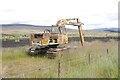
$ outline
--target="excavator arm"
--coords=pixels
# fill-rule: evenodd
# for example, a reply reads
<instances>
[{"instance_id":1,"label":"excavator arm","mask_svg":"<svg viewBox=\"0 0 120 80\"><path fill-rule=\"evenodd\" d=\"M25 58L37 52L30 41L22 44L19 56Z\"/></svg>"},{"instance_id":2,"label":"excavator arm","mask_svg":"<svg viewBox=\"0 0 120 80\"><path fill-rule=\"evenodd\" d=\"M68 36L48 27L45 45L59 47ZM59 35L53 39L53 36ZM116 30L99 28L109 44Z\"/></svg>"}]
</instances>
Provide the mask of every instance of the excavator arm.
<instances>
[{"instance_id":1,"label":"excavator arm","mask_svg":"<svg viewBox=\"0 0 120 80\"><path fill-rule=\"evenodd\" d=\"M79 18L71 18L69 19L61 19L57 21L56 26L61 27L65 27L65 25L69 25L78 26L79 33L80 39L82 45L83 47L84 42L83 31L82 33L83 29L82 31L82 25L83 25L85 24L81 23Z\"/></svg>"}]
</instances>

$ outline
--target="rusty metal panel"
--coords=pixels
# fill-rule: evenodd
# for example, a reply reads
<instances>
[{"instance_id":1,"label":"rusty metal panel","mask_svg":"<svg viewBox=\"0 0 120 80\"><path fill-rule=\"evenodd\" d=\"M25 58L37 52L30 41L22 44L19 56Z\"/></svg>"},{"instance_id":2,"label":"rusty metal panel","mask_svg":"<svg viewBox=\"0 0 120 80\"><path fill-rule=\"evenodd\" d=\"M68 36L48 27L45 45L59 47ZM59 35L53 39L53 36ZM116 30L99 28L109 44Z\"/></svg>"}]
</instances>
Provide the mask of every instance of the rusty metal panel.
<instances>
[{"instance_id":1,"label":"rusty metal panel","mask_svg":"<svg viewBox=\"0 0 120 80\"><path fill-rule=\"evenodd\" d=\"M58 41L59 44L64 44L68 43L68 36L64 34L59 34Z\"/></svg>"}]
</instances>

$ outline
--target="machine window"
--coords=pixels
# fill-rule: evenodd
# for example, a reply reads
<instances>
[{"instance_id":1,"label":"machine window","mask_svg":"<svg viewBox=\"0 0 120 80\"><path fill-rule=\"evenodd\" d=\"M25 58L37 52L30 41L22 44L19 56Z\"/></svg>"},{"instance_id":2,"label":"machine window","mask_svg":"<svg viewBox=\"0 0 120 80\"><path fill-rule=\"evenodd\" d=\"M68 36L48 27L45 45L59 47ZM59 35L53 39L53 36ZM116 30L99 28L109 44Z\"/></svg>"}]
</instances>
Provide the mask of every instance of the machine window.
<instances>
[{"instance_id":1,"label":"machine window","mask_svg":"<svg viewBox=\"0 0 120 80\"><path fill-rule=\"evenodd\" d=\"M34 35L35 38L39 38L43 36L43 34L34 34Z\"/></svg>"}]
</instances>

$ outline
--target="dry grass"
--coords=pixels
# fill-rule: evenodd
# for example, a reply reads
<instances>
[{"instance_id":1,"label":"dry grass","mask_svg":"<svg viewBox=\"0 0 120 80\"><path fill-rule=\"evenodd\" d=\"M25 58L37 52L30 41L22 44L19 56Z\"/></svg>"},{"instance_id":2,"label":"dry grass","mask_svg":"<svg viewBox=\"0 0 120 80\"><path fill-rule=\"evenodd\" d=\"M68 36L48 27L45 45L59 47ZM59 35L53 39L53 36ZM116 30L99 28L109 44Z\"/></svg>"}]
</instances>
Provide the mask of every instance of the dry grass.
<instances>
[{"instance_id":1,"label":"dry grass","mask_svg":"<svg viewBox=\"0 0 120 80\"><path fill-rule=\"evenodd\" d=\"M0 52L1 50L0 55L0 79L2 76L2 48L0 48Z\"/></svg>"},{"instance_id":2,"label":"dry grass","mask_svg":"<svg viewBox=\"0 0 120 80\"><path fill-rule=\"evenodd\" d=\"M76 49L72 49L65 51L61 52L63 53L63 55L60 59L61 63L61 77L66 78L105 78L109 77L112 78L117 77L118 73L118 42L113 40L108 41L110 42L93 41L95 42L85 42L85 44L83 47L78 45L80 44L78 42L70 43L69 45L73 46L77 46L77 48ZM54 59L49 59L45 56L41 56L39 55L34 57L26 55L25 52L25 51L28 46L24 46L26 47L12 48L3 48L2 63L3 66L2 67L3 77L18 77L23 78L21 77L30 78L56 78L58 77L57 73L58 74L57 70L58 68L58 59L60 58ZM91 57L90 61L90 65L89 62L89 53ZM107 55L107 48L109 52Z\"/></svg>"},{"instance_id":3,"label":"dry grass","mask_svg":"<svg viewBox=\"0 0 120 80\"><path fill-rule=\"evenodd\" d=\"M74 60L75 58L75 62L74 62L69 61L72 63L66 62L66 64L71 64L66 66L69 66L65 68L69 69L68 72L69 73L71 74L67 75L63 75L63 77L72 77L70 78L74 77L87 78L104 78L108 77L112 78L117 77L118 73L118 42L112 40L109 42L103 42L97 41L89 43L85 43L84 47L81 47L81 45L78 49L69 51L68 55L69 53L71 55L69 55L64 56L64 59L68 58L69 59ZM89 53L91 57L90 64L89 63ZM109 52L107 55L107 48ZM77 44L79 43L75 43L73 44ZM74 52L74 56L70 56L73 55ZM63 65L64 67L67 65Z\"/></svg>"}]
</instances>

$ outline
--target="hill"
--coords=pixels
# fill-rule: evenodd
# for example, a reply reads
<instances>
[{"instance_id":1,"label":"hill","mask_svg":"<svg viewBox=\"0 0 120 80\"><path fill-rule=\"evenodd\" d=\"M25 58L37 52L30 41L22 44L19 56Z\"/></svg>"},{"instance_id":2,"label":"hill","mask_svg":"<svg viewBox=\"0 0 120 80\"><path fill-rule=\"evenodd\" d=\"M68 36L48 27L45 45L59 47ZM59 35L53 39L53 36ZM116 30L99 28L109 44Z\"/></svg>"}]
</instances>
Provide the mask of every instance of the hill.
<instances>
[{"instance_id":1,"label":"hill","mask_svg":"<svg viewBox=\"0 0 120 80\"><path fill-rule=\"evenodd\" d=\"M39 33L37 32L43 33L45 29L51 29L52 26L48 26L38 25L24 24L1 24L2 28L2 32L5 33L20 33L18 32L23 33L29 33L36 32ZM75 32L78 30L74 29L68 29L67 27L67 31L70 32Z\"/></svg>"},{"instance_id":2,"label":"hill","mask_svg":"<svg viewBox=\"0 0 120 80\"><path fill-rule=\"evenodd\" d=\"M105 31L116 32L120 32L120 28L100 28L96 29L93 30L100 30Z\"/></svg>"},{"instance_id":3,"label":"hill","mask_svg":"<svg viewBox=\"0 0 120 80\"><path fill-rule=\"evenodd\" d=\"M7 33L12 34L10 33L17 34L23 34L38 33L43 33L45 29L49 29L52 27L50 26L46 26L38 25L24 24L2 24L2 33L7 34L5 33L9 34ZM111 34L111 32L115 32L117 35L117 32L120 32L120 28L99 28L90 30L88 29L89 30L84 30L83 33L87 35L97 35L100 34L98 35L105 34L103 35L107 34ZM78 34L78 30L74 29L67 28L67 32L70 34Z\"/></svg>"}]
</instances>

